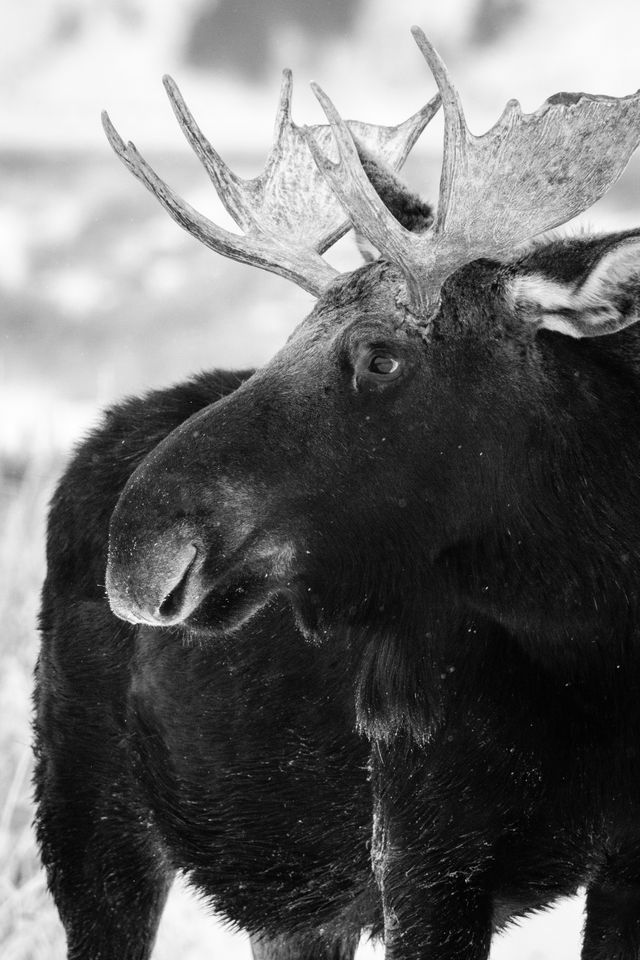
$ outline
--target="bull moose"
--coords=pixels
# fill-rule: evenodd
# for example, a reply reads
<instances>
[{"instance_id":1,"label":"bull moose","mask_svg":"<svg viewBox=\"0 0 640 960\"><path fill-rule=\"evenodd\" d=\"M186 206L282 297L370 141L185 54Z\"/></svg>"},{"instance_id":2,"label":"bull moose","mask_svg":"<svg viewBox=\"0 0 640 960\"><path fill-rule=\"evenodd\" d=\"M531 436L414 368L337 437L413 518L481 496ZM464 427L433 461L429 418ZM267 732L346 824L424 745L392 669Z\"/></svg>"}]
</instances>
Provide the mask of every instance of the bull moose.
<instances>
[{"instance_id":1,"label":"bull moose","mask_svg":"<svg viewBox=\"0 0 640 960\"><path fill-rule=\"evenodd\" d=\"M40 841L75 957L146 957L171 870L180 869L275 957L347 957L361 926L382 924L389 959L487 960L493 930L586 885L583 960L630 960L640 955L640 623L639 380L640 231L532 240L590 206L619 176L640 139L640 94L622 98L559 93L528 116L512 100L495 126L481 138L469 134L456 90L434 48L417 28L413 33L439 87L445 118L444 158L437 213L394 191L372 151L317 88L330 125L280 137L268 178L246 185L225 168L170 85L178 120L246 237L224 231L187 206L105 122L116 153L184 228L221 253L283 274L319 297L315 308L266 367L233 380L216 374L112 411L103 430L82 448L59 490L52 514L37 722ZM327 190L381 257L346 275L336 275L320 255L337 229L328 219ZM354 721L369 738L372 813L366 809L365 751L353 734ZM262 759L243 746L277 729L282 740ZM307 748L290 800L283 765L296 766L301 745ZM275 828L257 839L260 797ZM368 831L380 905L366 873ZM248 867L239 850L264 850L269 852ZM287 804L302 821L302 838L287 823Z\"/></svg>"}]
</instances>

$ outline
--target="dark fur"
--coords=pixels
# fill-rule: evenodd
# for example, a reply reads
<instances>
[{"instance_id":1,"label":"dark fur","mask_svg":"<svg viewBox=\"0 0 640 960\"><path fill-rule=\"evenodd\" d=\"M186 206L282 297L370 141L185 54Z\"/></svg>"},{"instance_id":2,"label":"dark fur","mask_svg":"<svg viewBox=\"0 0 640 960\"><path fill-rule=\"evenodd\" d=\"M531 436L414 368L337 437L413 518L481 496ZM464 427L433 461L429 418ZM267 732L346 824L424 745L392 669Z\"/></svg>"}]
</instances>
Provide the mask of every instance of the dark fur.
<instances>
[{"instance_id":1,"label":"dark fur","mask_svg":"<svg viewBox=\"0 0 640 960\"><path fill-rule=\"evenodd\" d=\"M259 956L279 960L348 960L354 953L362 928L379 926L368 851L371 803L366 743L355 735L351 689L342 651L313 648L300 638L287 604L279 600L233 638L218 637L210 643L186 640L174 632L138 628L114 618L103 591L109 517L127 478L149 451L185 418L235 388L247 375L213 373L112 409L101 427L79 449L53 499L49 524L48 563L41 618L43 638L36 702L38 836L52 891L67 931L70 958L128 960L148 957L169 883L180 870L227 920L262 938Z\"/></svg>"},{"instance_id":2,"label":"dark fur","mask_svg":"<svg viewBox=\"0 0 640 960\"><path fill-rule=\"evenodd\" d=\"M433 222L433 216L431 208L417 195L410 192L404 184L400 183L394 173L382 164L360 144L357 151L365 173L379 195L384 197L385 205L397 220L408 230L418 233L424 232Z\"/></svg>"}]
</instances>

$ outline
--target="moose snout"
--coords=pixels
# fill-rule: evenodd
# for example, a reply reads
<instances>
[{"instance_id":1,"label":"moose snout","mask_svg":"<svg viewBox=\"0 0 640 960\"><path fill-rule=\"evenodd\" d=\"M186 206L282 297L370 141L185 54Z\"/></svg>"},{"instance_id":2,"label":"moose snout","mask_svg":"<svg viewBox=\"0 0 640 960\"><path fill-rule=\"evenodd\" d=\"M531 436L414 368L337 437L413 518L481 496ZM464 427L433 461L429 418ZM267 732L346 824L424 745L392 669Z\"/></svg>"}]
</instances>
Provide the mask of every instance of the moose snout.
<instances>
[{"instance_id":1,"label":"moose snout","mask_svg":"<svg viewBox=\"0 0 640 960\"><path fill-rule=\"evenodd\" d=\"M141 554L135 546L110 545L106 576L106 588L111 608L117 616L130 622L166 626L181 622L199 605L206 592L200 573L204 562L204 551L197 543L176 532L170 532L156 538Z\"/></svg>"},{"instance_id":2,"label":"moose snout","mask_svg":"<svg viewBox=\"0 0 640 960\"><path fill-rule=\"evenodd\" d=\"M224 606L230 606L229 594L241 590L248 596L247 578L265 580L265 573L277 566L271 555L279 551L268 549L254 515L256 499L248 489L238 487L222 477L200 487L177 483L173 471L167 470L154 480L152 469L159 459L159 450L134 473L125 488L111 518L105 588L114 615L131 622L163 627L180 624L188 620L216 588Z\"/></svg>"},{"instance_id":3,"label":"moose snout","mask_svg":"<svg viewBox=\"0 0 640 960\"><path fill-rule=\"evenodd\" d=\"M238 476L236 448L224 442L226 419L217 424L217 431L203 429L203 413L195 415L166 437L138 466L127 481L110 521L106 590L114 614L128 621L159 626L177 625L189 619L190 624L228 622L241 611L253 609L288 572L287 537L265 520L268 499L254 477Z\"/></svg>"}]
</instances>

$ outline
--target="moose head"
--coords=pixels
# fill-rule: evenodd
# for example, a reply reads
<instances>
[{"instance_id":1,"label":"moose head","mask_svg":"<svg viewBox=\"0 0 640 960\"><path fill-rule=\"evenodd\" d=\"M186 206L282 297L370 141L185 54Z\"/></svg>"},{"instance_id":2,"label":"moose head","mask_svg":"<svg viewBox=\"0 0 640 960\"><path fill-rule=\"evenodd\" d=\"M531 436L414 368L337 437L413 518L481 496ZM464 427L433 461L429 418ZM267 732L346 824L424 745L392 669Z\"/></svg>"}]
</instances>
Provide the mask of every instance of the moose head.
<instances>
[{"instance_id":1,"label":"moose head","mask_svg":"<svg viewBox=\"0 0 640 960\"><path fill-rule=\"evenodd\" d=\"M438 104L438 97L407 123L391 130L344 123L325 94L316 89L330 126L299 129L289 119L290 78L286 75L273 154L262 177L245 183L229 171L202 135L171 81L166 83L181 126L245 237L223 231L179 199L105 120L109 139L122 160L188 232L225 255L280 273L318 296L317 305L273 359L224 399L195 415L163 440L131 476L112 517L106 587L114 613L130 621L209 632L233 630L278 594L288 596L304 631L317 637L336 628L423 638L447 611L470 606L517 630L563 637L630 594L631 557L640 555L640 511L628 463L640 463L637 384L631 376L640 296L640 233L530 241L589 207L618 178L640 138L640 94L622 98L558 93L529 116L512 100L492 130L477 138L467 128L459 97L440 58L419 29L413 34L437 82L445 117L444 158L437 213L427 229L409 230L388 209L376 158L398 167ZM339 276L320 255L350 224L377 249L381 259Z\"/></svg>"}]
</instances>

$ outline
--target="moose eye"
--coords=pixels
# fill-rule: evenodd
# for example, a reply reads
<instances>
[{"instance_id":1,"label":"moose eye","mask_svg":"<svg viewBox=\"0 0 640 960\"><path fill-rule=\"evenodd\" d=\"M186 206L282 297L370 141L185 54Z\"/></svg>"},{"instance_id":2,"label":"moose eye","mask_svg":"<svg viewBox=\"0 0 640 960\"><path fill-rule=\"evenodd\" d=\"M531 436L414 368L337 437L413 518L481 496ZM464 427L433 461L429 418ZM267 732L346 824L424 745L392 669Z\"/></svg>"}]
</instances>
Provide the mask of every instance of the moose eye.
<instances>
[{"instance_id":1,"label":"moose eye","mask_svg":"<svg viewBox=\"0 0 640 960\"><path fill-rule=\"evenodd\" d=\"M383 354L374 354L369 360L368 371L375 374L385 376L394 374L400 367L399 361L389 355Z\"/></svg>"},{"instance_id":2,"label":"moose eye","mask_svg":"<svg viewBox=\"0 0 640 960\"><path fill-rule=\"evenodd\" d=\"M368 385L380 389L394 381L403 373L404 367L403 358L395 353L382 348L370 348L359 355L355 363L355 383L361 387Z\"/></svg>"},{"instance_id":3,"label":"moose eye","mask_svg":"<svg viewBox=\"0 0 640 960\"><path fill-rule=\"evenodd\" d=\"M389 345L380 343L367 345L362 344L357 347L352 361L353 365L353 385L356 390L372 390L376 393L397 382L407 374L411 365L407 363L406 350L402 345Z\"/></svg>"}]
</instances>

